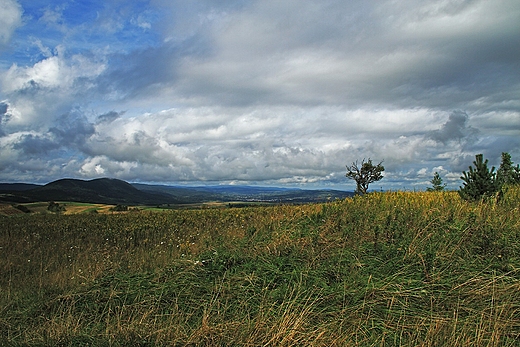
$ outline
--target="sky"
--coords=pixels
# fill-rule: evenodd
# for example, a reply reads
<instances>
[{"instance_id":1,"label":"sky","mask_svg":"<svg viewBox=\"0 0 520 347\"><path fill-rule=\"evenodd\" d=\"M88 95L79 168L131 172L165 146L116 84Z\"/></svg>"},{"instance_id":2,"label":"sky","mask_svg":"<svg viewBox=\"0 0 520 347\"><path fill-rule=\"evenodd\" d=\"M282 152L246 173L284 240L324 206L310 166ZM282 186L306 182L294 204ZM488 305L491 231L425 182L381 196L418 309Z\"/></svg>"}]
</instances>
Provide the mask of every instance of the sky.
<instances>
[{"instance_id":1,"label":"sky","mask_svg":"<svg viewBox=\"0 0 520 347\"><path fill-rule=\"evenodd\" d=\"M460 177L480 152L497 168L503 151L511 154L513 162L520 163L520 1L516 0L282 0L0 0L0 182L46 183L61 178L90 179L107 176L133 182L194 185L207 184L238 184L355 190L355 183L345 177L346 166L367 159L385 165L384 179L371 185L372 190L425 190L437 171L451 190L463 185Z\"/></svg>"}]
</instances>

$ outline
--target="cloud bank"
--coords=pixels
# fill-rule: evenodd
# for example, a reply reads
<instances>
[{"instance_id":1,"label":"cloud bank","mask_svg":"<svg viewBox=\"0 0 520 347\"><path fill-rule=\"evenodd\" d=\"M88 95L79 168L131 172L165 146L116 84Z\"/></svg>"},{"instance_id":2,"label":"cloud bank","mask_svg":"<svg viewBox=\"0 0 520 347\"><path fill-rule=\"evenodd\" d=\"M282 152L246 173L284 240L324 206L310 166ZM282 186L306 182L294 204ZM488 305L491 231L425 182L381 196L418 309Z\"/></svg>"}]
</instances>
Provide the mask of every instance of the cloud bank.
<instances>
[{"instance_id":1,"label":"cloud bank","mask_svg":"<svg viewBox=\"0 0 520 347\"><path fill-rule=\"evenodd\" d=\"M498 166L501 152L510 152L515 162L520 162L520 7L516 0L478 1L451 0L439 2L417 1L262 1L191 2L154 0L128 4L117 1L94 1L88 6L75 2L5 2L11 13L3 12L0 21L7 23L0 31L1 58L0 85L0 174L4 181L46 182L61 177L92 178L106 175L131 181L193 184L212 183L319 186L350 189L355 186L344 177L346 164L369 157L386 165L385 179L379 182L383 189L424 189L437 171L452 188L460 186L460 172L467 169L477 153L482 153Z\"/></svg>"}]
</instances>

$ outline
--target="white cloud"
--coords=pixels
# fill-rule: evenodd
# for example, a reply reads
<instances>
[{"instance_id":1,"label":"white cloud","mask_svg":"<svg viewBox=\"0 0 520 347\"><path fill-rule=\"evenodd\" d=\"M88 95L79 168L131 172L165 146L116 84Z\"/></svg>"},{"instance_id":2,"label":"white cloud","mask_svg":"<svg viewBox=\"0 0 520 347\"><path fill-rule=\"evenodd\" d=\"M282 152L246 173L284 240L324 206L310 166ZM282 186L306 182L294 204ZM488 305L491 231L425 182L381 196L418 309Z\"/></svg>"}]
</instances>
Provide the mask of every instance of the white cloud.
<instances>
[{"instance_id":1,"label":"white cloud","mask_svg":"<svg viewBox=\"0 0 520 347\"><path fill-rule=\"evenodd\" d=\"M22 25L22 9L16 0L2 0L0 3L0 47L9 43L11 39L12 34L18 27Z\"/></svg>"},{"instance_id":2,"label":"white cloud","mask_svg":"<svg viewBox=\"0 0 520 347\"><path fill-rule=\"evenodd\" d=\"M34 64L33 66L23 67L13 64L2 78L2 85L4 93L12 93L24 89L30 88L36 85L41 88L53 89L58 88L65 90L70 89L75 81L80 78L90 78L98 76L104 70L104 65L97 62L93 62L80 55L75 55L68 59L64 57L64 48L59 46L56 49L57 55L51 56Z\"/></svg>"},{"instance_id":3,"label":"white cloud","mask_svg":"<svg viewBox=\"0 0 520 347\"><path fill-rule=\"evenodd\" d=\"M49 7L48 7L44 10L42 16L38 19L42 22L48 25L61 26L63 23L63 11L66 7L63 5L61 6L57 6L53 9Z\"/></svg>"},{"instance_id":4,"label":"white cloud","mask_svg":"<svg viewBox=\"0 0 520 347\"><path fill-rule=\"evenodd\" d=\"M148 17L149 17L149 13L141 13L135 17L130 20L132 24L135 25L144 30L149 30L152 28L152 24Z\"/></svg>"},{"instance_id":5,"label":"white cloud","mask_svg":"<svg viewBox=\"0 0 520 347\"><path fill-rule=\"evenodd\" d=\"M96 127L96 134L89 139L86 146L90 155L121 163L133 163L171 171L170 180L197 180L288 181L292 176L305 177L309 180L341 179L345 164L360 157L371 157L375 160L388 160L390 168L395 170L401 165L422 159L431 143L425 142L423 137L418 135L417 120L428 115L425 111L407 112L400 114L391 111L369 112L352 112L339 109L317 107L313 110L290 107L277 107L261 112L253 108L238 115L234 109L219 108L213 109L175 109L129 118L119 118L109 123L99 123ZM94 162L84 173L91 172L100 163ZM373 135L370 145L366 139L367 132ZM398 133L401 137L395 140ZM434 128L433 124L426 128Z\"/></svg>"},{"instance_id":6,"label":"white cloud","mask_svg":"<svg viewBox=\"0 0 520 347\"><path fill-rule=\"evenodd\" d=\"M63 114L69 112L76 106L83 104L81 96L87 94L93 86L93 80L102 73L105 68L105 62L95 59L90 59L78 54L70 57L66 56L63 47L59 46L55 49L56 54L39 61L31 66L20 66L15 63L6 71L0 74L0 80L1 92L8 97L11 109L17 110L7 126L25 126L33 124L47 124Z\"/></svg>"}]
</instances>

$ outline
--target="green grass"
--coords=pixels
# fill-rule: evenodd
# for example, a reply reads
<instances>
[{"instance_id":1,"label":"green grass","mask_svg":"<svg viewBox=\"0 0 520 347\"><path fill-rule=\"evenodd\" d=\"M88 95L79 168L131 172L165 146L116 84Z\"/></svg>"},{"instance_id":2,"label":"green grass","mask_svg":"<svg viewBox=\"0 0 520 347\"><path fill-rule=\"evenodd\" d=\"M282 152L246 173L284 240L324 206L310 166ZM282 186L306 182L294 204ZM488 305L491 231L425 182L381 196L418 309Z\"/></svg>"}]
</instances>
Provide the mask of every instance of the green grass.
<instances>
[{"instance_id":1,"label":"green grass","mask_svg":"<svg viewBox=\"0 0 520 347\"><path fill-rule=\"evenodd\" d=\"M500 203L474 204L461 201L456 193L421 193L403 192L381 193L323 204L225 209L146 211L119 214L33 215L0 218L0 342L7 346L438 346L518 346L520 338L520 189L512 186Z\"/></svg>"}]
</instances>

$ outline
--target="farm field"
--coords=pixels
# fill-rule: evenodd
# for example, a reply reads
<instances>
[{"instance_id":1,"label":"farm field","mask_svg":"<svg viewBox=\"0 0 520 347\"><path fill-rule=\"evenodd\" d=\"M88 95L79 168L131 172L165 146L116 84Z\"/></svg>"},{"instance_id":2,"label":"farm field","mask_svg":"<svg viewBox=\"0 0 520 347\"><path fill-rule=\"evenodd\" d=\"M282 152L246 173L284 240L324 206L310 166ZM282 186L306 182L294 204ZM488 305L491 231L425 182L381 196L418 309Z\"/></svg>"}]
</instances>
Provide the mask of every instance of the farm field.
<instances>
[{"instance_id":1,"label":"farm field","mask_svg":"<svg viewBox=\"0 0 520 347\"><path fill-rule=\"evenodd\" d=\"M72 214L89 213L95 211L98 213L108 213L114 205L100 204L86 203L64 202L57 202L61 205L65 207L65 211L60 214L68 215ZM30 213L36 213L41 214L52 213L48 211L49 202L37 202L33 203L26 203L18 205L27 208ZM14 207L13 204L3 203L5 204L0 204L0 215L17 215L25 213Z\"/></svg>"},{"instance_id":2,"label":"farm field","mask_svg":"<svg viewBox=\"0 0 520 347\"><path fill-rule=\"evenodd\" d=\"M210 209L215 208L219 209L233 207L261 207L278 205L273 203L257 202L244 202L238 201L236 202L211 202L184 204L162 204L157 206L141 205L133 205L127 206L131 212L140 211L151 211L158 212L170 210L203 209ZM113 210L116 205L106 204L66 202L57 202L66 209L59 214L66 215L70 215L88 213L99 213L104 214L109 213L111 214L119 212ZM14 206L16 205L25 207L30 213L45 214L49 214L53 213L48 210L49 202L37 202L33 203L14 204L8 203L0 203L0 215L5 216L20 215L25 213Z\"/></svg>"},{"instance_id":3,"label":"farm field","mask_svg":"<svg viewBox=\"0 0 520 347\"><path fill-rule=\"evenodd\" d=\"M519 346L520 339L520 187L509 187L500 202L470 203L461 200L456 192L384 192L319 204L173 210L145 210L121 213L85 213L78 204L74 214L35 213L0 216L0 346L390 346Z\"/></svg>"}]
</instances>

